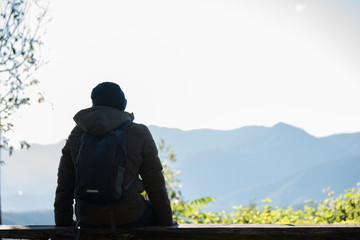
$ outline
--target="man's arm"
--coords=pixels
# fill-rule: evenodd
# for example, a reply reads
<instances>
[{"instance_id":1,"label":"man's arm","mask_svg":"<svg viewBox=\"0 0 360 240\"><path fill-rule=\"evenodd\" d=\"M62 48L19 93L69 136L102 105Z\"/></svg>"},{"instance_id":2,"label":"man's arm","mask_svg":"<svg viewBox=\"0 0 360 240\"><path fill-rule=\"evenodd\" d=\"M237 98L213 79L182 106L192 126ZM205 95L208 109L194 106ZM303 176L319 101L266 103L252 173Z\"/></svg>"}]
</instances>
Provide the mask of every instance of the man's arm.
<instances>
[{"instance_id":1,"label":"man's arm","mask_svg":"<svg viewBox=\"0 0 360 240\"><path fill-rule=\"evenodd\" d=\"M73 163L71 159L70 145L68 140L62 150L62 154L58 170L58 177L55 200L54 206L55 222L56 226L71 226L73 223L73 204L75 181L75 171Z\"/></svg>"},{"instance_id":2,"label":"man's arm","mask_svg":"<svg viewBox=\"0 0 360 240\"><path fill-rule=\"evenodd\" d=\"M144 142L142 155L143 159L142 165L140 169L140 174L142 178L145 188L149 197L154 214L155 218L156 224L161 225L173 225L172 216L172 212L168 195L166 190L164 177L162 173L162 167L161 162L158 156L158 152L156 146L149 130L146 127L146 137Z\"/></svg>"}]
</instances>

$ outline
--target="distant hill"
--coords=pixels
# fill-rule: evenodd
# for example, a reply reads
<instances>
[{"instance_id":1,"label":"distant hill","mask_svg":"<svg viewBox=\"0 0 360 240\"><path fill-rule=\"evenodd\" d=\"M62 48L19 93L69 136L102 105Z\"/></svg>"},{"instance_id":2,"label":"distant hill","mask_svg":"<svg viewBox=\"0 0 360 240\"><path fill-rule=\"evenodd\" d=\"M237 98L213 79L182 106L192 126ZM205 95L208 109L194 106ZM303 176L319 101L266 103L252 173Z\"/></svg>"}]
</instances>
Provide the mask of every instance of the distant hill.
<instances>
[{"instance_id":1,"label":"distant hill","mask_svg":"<svg viewBox=\"0 0 360 240\"><path fill-rule=\"evenodd\" d=\"M16 150L11 157L3 154L5 163L1 168L2 178L1 184L2 194L2 210L8 212L14 212L42 210L47 210L52 209L57 178L57 170L64 141L62 141L57 144L49 145L44 145L32 144L30 149L26 150Z\"/></svg>"},{"instance_id":2,"label":"distant hill","mask_svg":"<svg viewBox=\"0 0 360 240\"><path fill-rule=\"evenodd\" d=\"M39 211L17 212L3 212L2 215L2 223L5 225L54 225L55 223L54 219L53 210L44 210L43 211Z\"/></svg>"},{"instance_id":3,"label":"distant hill","mask_svg":"<svg viewBox=\"0 0 360 240\"><path fill-rule=\"evenodd\" d=\"M248 203L250 195L252 197L251 201L257 200L257 203L261 203L260 200L267 198L273 199L272 205L284 206L291 205L295 207L302 206L306 200L313 200L318 201L327 198L327 193L320 191L330 187L330 191L335 191L336 195L342 194L344 190L355 187L356 183L360 181L359 175L360 169L360 157L346 157L348 158L339 159L334 161L322 163L300 170L285 177L277 181L254 185L237 190L231 192L217 198L217 206L210 209L216 210L223 209L227 209L231 206L241 203Z\"/></svg>"},{"instance_id":4,"label":"distant hill","mask_svg":"<svg viewBox=\"0 0 360 240\"><path fill-rule=\"evenodd\" d=\"M228 131L201 130L181 131L174 129L159 128L154 126L150 127L155 139L164 138L178 153L178 163L175 167L182 171L183 192L186 198L191 199L206 196L214 196L218 201L209 209L216 210L229 209L232 205L246 204L250 201L263 199L270 196L273 200L273 204L282 206L302 203L306 199L320 200L327 196L321 190L329 186L339 194L346 188L353 188L360 179L358 167L360 163L360 133L335 135L321 138L317 138L298 128L283 123L279 123L272 127L263 127L251 126Z\"/></svg>"},{"instance_id":5,"label":"distant hill","mask_svg":"<svg viewBox=\"0 0 360 240\"><path fill-rule=\"evenodd\" d=\"M354 187L360 180L360 133L334 135L327 137L317 138L300 129L284 123L279 123L272 127L252 126L226 131L204 129L187 131L153 126L149 127L157 143L163 138L177 153L177 161L173 168L182 172L180 176L183 184L183 193L186 199L190 200L199 197L211 196L217 199L209 210L219 210L228 209L232 206L241 204L245 205L254 200L259 200L269 197L273 199L273 204L283 206L291 204L295 205L302 204L306 199L319 200L327 197L321 190L329 186L340 195L344 189ZM14 156L5 159L6 165L2 167L2 206L4 211L22 211L45 210L52 209L58 164L64 140L57 144L44 146L33 144L29 150L23 151L15 151Z\"/></svg>"}]
</instances>

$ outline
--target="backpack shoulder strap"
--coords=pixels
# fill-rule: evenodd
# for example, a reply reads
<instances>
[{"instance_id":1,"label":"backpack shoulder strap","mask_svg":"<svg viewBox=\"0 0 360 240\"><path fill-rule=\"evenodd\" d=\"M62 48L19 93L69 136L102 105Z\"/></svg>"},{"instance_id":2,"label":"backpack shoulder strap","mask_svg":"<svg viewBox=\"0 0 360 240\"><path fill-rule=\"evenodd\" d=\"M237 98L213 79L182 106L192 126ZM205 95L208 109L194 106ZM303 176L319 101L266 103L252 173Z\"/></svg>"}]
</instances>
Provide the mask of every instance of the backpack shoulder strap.
<instances>
[{"instance_id":1,"label":"backpack shoulder strap","mask_svg":"<svg viewBox=\"0 0 360 240\"><path fill-rule=\"evenodd\" d=\"M133 121L130 120L126 122L121 125L117 130L121 131L125 131L127 128L133 124L134 124ZM128 191L131 186L135 181L138 177L136 174L124 188L125 191ZM123 150L126 152L126 149Z\"/></svg>"}]
</instances>

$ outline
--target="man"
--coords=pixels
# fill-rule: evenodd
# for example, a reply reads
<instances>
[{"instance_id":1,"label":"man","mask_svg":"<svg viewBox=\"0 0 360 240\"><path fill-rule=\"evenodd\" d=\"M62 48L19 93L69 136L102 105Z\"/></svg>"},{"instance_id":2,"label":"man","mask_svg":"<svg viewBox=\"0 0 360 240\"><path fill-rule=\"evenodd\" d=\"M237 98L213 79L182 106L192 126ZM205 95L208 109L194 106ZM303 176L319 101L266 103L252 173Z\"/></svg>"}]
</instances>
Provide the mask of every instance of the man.
<instances>
[{"instance_id":1,"label":"man","mask_svg":"<svg viewBox=\"0 0 360 240\"><path fill-rule=\"evenodd\" d=\"M121 199L117 202L113 206L116 225L120 227L136 227L148 225L169 225L173 224L172 217L172 213L169 200L165 186L165 181L162 172L162 166L158 156L157 149L151 134L145 125L133 123L126 130L126 157L124 179L124 187L128 184L139 174L141 177L142 181L136 177L136 181L131 185L125 198ZM54 206L55 210L55 223L59 226L70 226L75 224L73 217L73 210L75 183L75 170L79 139L86 132L96 136L100 136L120 127L123 123L134 120L133 115L125 111L127 101L122 90L117 84L109 82L105 82L98 85L92 90L91 96L93 107L82 110L75 115L74 119L77 125L70 134L62 151L58 172L58 182L56 193ZM111 225L108 209L103 206L89 203L85 203L80 212L81 225L98 227ZM149 197L150 201L145 201L141 193L145 189Z\"/></svg>"}]
</instances>

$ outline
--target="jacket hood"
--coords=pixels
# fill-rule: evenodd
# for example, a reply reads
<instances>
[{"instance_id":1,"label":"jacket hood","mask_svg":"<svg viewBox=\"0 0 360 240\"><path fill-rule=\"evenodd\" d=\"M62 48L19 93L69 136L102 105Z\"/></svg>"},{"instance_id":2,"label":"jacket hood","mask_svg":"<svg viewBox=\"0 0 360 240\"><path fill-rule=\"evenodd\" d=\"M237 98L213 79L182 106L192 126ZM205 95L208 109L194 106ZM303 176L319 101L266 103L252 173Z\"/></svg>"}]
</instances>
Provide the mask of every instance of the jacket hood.
<instances>
[{"instance_id":1,"label":"jacket hood","mask_svg":"<svg viewBox=\"0 0 360 240\"><path fill-rule=\"evenodd\" d=\"M100 136L105 134L119 127L124 123L130 120L133 122L134 118L133 114L119 110L115 108L103 106L97 106L89 108L79 111L73 118L77 125L86 132L96 136Z\"/></svg>"}]
</instances>

